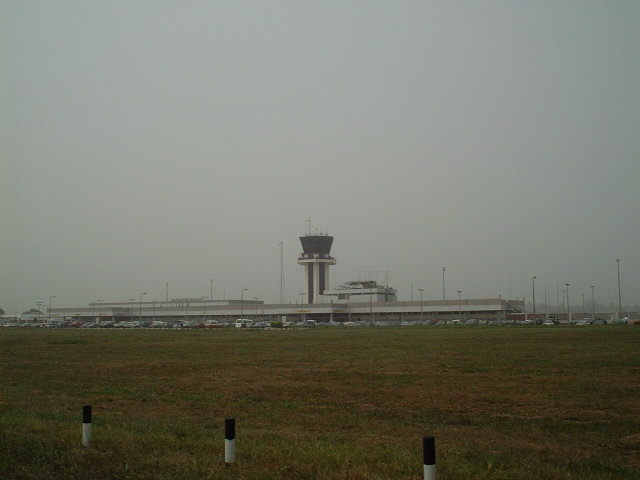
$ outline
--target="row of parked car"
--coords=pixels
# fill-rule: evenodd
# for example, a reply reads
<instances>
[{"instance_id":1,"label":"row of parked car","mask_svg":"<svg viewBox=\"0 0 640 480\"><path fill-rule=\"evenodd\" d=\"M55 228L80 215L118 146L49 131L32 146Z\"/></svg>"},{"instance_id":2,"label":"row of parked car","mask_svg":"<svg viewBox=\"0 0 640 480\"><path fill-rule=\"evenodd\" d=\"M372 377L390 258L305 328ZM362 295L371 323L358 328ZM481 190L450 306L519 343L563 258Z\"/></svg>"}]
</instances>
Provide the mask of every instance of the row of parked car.
<instances>
[{"instance_id":1,"label":"row of parked car","mask_svg":"<svg viewBox=\"0 0 640 480\"><path fill-rule=\"evenodd\" d=\"M254 322L254 320L244 318L228 322L220 322L216 320L208 320L205 322L194 320L187 320L171 322L156 320L130 321L119 321L105 320L96 322L76 320L66 320L54 319L50 321L40 322L8 322L0 323L1 327L71 328L93 329L97 328L108 329L156 328L173 328L177 329L194 328L214 329L231 328L263 329L267 328L310 327L316 326L315 320L310 320L299 322L276 322L264 321Z\"/></svg>"}]
</instances>

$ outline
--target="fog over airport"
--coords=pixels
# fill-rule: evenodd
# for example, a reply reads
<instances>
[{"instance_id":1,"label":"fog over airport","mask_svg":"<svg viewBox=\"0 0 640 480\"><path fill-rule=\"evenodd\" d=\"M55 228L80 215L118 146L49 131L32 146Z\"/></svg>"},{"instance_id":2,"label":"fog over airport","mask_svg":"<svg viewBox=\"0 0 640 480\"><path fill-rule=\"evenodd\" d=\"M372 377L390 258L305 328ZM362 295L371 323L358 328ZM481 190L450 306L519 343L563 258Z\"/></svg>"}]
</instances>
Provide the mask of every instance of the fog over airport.
<instances>
[{"instance_id":1,"label":"fog over airport","mask_svg":"<svg viewBox=\"0 0 640 480\"><path fill-rule=\"evenodd\" d=\"M54 296L55 307L83 305L96 300L125 301L147 291L146 300L170 298L209 296L212 279L215 298L256 297L272 303L280 300L280 243L284 242L285 302L295 302L304 288L298 237L311 227L334 235L331 286L356 279L376 279L397 288L400 301L423 287L425 299L442 297L442 266L446 266L447 298L504 297L531 300L532 276L536 276L536 300L556 305L558 292L569 282L573 306L590 299L593 284L597 303L618 305L617 257L620 261L622 304L632 308L640 302L640 1L330 1L316 2L214 1L60 1L52 2L3 1L0 7L1 194L0 305L8 313L25 311Z\"/></svg>"}]
</instances>

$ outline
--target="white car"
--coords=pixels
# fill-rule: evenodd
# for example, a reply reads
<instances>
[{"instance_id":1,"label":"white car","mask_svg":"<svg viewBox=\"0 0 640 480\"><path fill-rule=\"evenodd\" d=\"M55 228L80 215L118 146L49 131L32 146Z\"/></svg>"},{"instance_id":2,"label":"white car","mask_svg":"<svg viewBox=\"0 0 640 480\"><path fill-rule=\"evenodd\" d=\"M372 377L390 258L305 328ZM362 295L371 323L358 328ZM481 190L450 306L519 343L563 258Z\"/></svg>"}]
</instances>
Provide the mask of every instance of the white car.
<instances>
[{"instance_id":1,"label":"white car","mask_svg":"<svg viewBox=\"0 0 640 480\"><path fill-rule=\"evenodd\" d=\"M253 320L244 318L241 318L236 320L235 325L236 328L249 328L254 325L253 324Z\"/></svg>"}]
</instances>

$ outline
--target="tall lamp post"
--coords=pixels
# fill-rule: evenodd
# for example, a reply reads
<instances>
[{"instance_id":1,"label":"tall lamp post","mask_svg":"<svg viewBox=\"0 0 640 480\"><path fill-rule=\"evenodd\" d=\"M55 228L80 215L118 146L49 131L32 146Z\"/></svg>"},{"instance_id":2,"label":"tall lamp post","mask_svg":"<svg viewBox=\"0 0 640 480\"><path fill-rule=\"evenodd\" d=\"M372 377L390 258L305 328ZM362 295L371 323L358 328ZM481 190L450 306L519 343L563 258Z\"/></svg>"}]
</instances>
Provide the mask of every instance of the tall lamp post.
<instances>
[{"instance_id":1,"label":"tall lamp post","mask_svg":"<svg viewBox=\"0 0 640 480\"><path fill-rule=\"evenodd\" d=\"M567 304L568 320L570 324L572 320L571 315L571 310L569 298L569 288L570 284L568 283L565 284L566 288Z\"/></svg>"},{"instance_id":2,"label":"tall lamp post","mask_svg":"<svg viewBox=\"0 0 640 480\"><path fill-rule=\"evenodd\" d=\"M100 309L99 307L98 317L100 317L102 313L102 307L101 302L104 302L104 299L98 299L94 302L97 304L100 303ZM95 322L95 319L94 320Z\"/></svg>"},{"instance_id":3,"label":"tall lamp post","mask_svg":"<svg viewBox=\"0 0 640 480\"><path fill-rule=\"evenodd\" d=\"M582 298L583 312L583 318L586 318L586 314L585 301L584 293L581 293Z\"/></svg>"},{"instance_id":4,"label":"tall lamp post","mask_svg":"<svg viewBox=\"0 0 640 480\"><path fill-rule=\"evenodd\" d=\"M618 316L618 320L620 320L622 308L621 301L621 293L620 272L620 265L621 259L617 257L616 261L617 265L617 270L618 290L619 303Z\"/></svg>"},{"instance_id":5,"label":"tall lamp post","mask_svg":"<svg viewBox=\"0 0 640 480\"><path fill-rule=\"evenodd\" d=\"M533 320L535 325L536 319L536 309L535 290L535 279L538 277L536 276L532 276L532 289L533 309Z\"/></svg>"},{"instance_id":6,"label":"tall lamp post","mask_svg":"<svg viewBox=\"0 0 640 480\"><path fill-rule=\"evenodd\" d=\"M56 297L54 294L53 296L49 296L48 304L48 308L47 312L48 316L48 320L50 323L51 317L51 312L50 314L51 306L51 299Z\"/></svg>"},{"instance_id":7,"label":"tall lamp post","mask_svg":"<svg viewBox=\"0 0 640 480\"><path fill-rule=\"evenodd\" d=\"M372 302L373 288L370 287L369 296L370 316L370 324L373 325L374 321L373 313Z\"/></svg>"},{"instance_id":8,"label":"tall lamp post","mask_svg":"<svg viewBox=\"0 0 640 480\"><path fill-rule=\"evenodd\" d=\"M420 288L419 290L420 294L420 321L422 324L423 320L423 295L424 289Z\"/></svg>"},{"instance_id":9,"label":"tall lamp post","mask_svg":"<svg viewBox=\"0 0 640 480\"><path fill-rule=\"evenodd\" d=\"M248 290L246 288L242 288L244 289L241 289L241 312L240 317L243 318L243 310L244 296L244 292Z\"/></svg>"},{"instance_id":10,"label":"tall lamp post","mask_svg":"<svg viewBox=\"0 0 640 480\"><path fill-rule=\"evenodd\" d=\"M134 316L133 309L135 304L133 304L132 307L131 309L130 307L130 321L132 321L134 320ZM134 298L130 298L129 301L133 303L136 299ZM94 320L95 322L95 319Z\"/></svg>"},{"instance_id":11,"label":"tall lamp post","mask_svg":"<svg viewBox=\"0 0 640 480\"><path fill-rule=\"evenodd\" d=\"M461 307L461 296L462 290L457 290L458 295L459 307L459 318L460 322L462 320Z\"/></svg>"},{"instance_id":12,"label":"tall lamp post","mask_svg":"<svg viewBox=\"0 0 640 480\"><path fill-rule=\"evenodd\" d=\"M590 285L591 290L592 302L592 321L595 321L595 304L594 289L595 285Z\"/></svg>"},{"instance_id":13,"label":"tall lamp post","mask_svg":"<svg viewBox=\"0 0 640 480\"><path fill-rule=\"evenodd\" d=\"M42 305L45 303L42 301L37 301L36 303L38 306L38 313L40 314L36 314L36 321L41 321L40 315L38 315L44 313L40 310L42 310Z\"/></svg>"},{"instance_id":14,"label":"tall lamp post","mask_svg":"<svg viewBox=\"0 0 640 480\"><path fill-rule=\"evenodd\" d=\"M253 301L254 299L256 302L256 306L255 304L256 309L255 318L257 323L258 318L259 302L258 304L259 298L257 297L253 297Z\"/></svg>"},{"instance_id":15,"label":"tall lamp post","mask_svg":"<svg viewBox=\"0 0 640 480\"><path fill-rule=\"evenodd\" d=\"M549 285L545 284L545 292L544 296L545 310L545 319L548 319L549 317L549 312L547 296L548 298L548 286Z\"/></svg>"},{"instance_id":16,"label":"tall lamp post","mask_svg":"<svg viewBox=\"0 0 640 480\"><path fill-rule=\"evenodd\" d=\"M203 324L206 324L206 301L208 297L204 296L203 298L202 296L203 306Z\"/></svg>"},{"instance_id":17,"label":"tall lamp post","mask_svg":"<svg viewBox=\"0 0 640 480\"><path fill-rule=\"evenodd\" d=\"M300 297L300 314L299 321L302 322L303 320L303 299L305 294L303 293L299 293ZM297 302L297 299L296 300Z\"/></svg>"},{"instance_id":18,"label":"tall lamp post","mask_svg":"<svg viewBox=\"0 0 640 480\"><path fill-rule=\"evenodd\" d=\"M442 280L443 298L443 302L446 298L445 293L445 275L446 267L443 266L442 269Z\"/></svg>"},{"instance_id":19,"label":"tall lamp post","mask_svg":"<svg viewBox=\"0 0 640 480\"><path fill-rule=\"evenodd\" d=\"M140 323L142 321L141 317L142 311L142 296L148 294L145 292L140 292L138 293L139 297L139 319Z\"/></svg>"}]
</instances>

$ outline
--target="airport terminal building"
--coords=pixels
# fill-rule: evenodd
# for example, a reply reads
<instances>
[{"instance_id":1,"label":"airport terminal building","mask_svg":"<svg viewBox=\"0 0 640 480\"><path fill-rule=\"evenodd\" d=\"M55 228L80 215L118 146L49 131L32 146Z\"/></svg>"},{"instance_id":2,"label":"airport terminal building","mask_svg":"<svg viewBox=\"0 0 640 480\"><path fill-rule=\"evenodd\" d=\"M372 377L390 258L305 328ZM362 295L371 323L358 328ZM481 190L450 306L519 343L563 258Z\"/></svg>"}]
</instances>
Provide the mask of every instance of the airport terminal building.
<instances>
[{"instance_id":1,"label":"airport terminal building","mask_svg":"<svg viewBox=\"0 0 640 480\"><path fill-rule=\"evenodd\" d=\"M216 301L197 299L177 299L169 301L152 301L119 303L94 302L85 307L59 308L51 308L51 316L71 320L96 322L107 321L162 321L170 324L187 321L201 324L213 320L229 324L239 318L249 318L255 321L294 321L312 319L318 322L418 322L431 323L473 320L507 322L509 314L521 312L524 306L523 300L495 299L481 299L406 301L375 301L371 299L357 299L362 301L333 301L325 303L303 304L266 304L261 301L251 300L232 300Z\"/></svg>"},{"instance_id":2,"label":"airport terminal building","mask_svg":"<svg viewBox=\"0 0 640 480\"><path fill-rule=\"evenodd\" d=\"M523 312L525 300L507 300L499 298L409 301L398 301L396 290L388 286L383 286L372 280L350 281L334 288L329 287L329 267L337 263L330 253L333 237L326 234L310 234L300 237L303 251L298 258L298 262L304 269L304 293L299 304L266 304L262 301L253 299L223 300L196 298L184 298L160 301L92 302L85 307L52 308L48 316L84 322L164 322L174 324L187 322L191 324L212 321L229 324L239 318L248 318L257 321L295 321L312 319L319 323L340 322L415 322L432 323L475 320L500 322L508 320L508 315Z\"/></svg>"}]
</instances>

